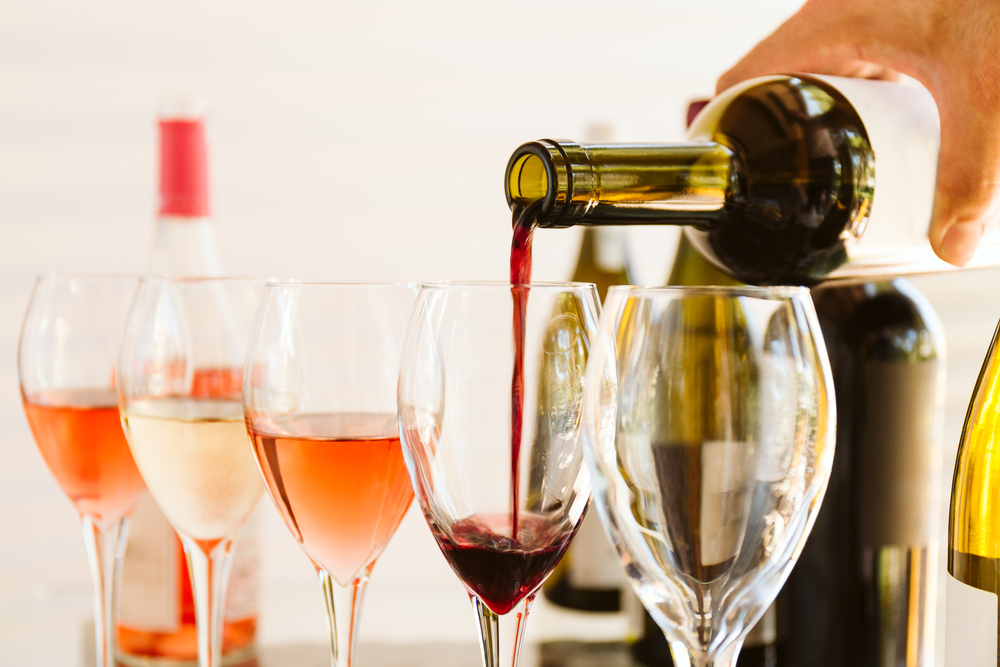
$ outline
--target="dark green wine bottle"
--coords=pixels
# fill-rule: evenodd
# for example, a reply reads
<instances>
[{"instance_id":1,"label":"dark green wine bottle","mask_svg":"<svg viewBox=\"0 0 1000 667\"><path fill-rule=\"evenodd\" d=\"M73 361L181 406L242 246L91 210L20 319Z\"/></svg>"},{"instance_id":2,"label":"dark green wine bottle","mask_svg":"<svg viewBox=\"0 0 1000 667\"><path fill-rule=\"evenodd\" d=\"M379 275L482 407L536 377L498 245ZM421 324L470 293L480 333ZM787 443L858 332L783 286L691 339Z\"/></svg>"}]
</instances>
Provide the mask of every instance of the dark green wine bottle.
<instances>
[{"instance_id":1,"label":"dark green wine bottle","mask_svg":"<svg viewBox=\"0 0 1000 667\"><path fill-rule=\"evenodd\" d=\"M945 367L945 340L940 322L929 302L909 281L902 278L891 281L815 288L813 297L829 353L837 398L837 444L828 490L807 543L779 597L779 667L881 667L885 665L930 666L934 665L935 621Z\"/></svg>"}]
</instances>

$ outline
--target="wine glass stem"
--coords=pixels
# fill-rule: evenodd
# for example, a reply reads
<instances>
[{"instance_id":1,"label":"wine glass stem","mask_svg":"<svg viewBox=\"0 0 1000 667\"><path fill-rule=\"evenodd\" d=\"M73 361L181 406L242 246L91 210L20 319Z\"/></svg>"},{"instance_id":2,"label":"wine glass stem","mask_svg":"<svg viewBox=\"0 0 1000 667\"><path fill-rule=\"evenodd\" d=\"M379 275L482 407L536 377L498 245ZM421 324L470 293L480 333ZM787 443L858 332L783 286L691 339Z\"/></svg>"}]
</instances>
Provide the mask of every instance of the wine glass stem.
<instances>
[{"instance_id":1,"label":"wine glass stem","mask_svg":"<svg viewBox=\"0 0 1000 667\"><path fill-rule=\"evenodd\" d=\"M527 618L534 596L527 597L506 614L499 617L474 595L470 595L476 615L480 635L483 663L484 667L516 667Z\"/></svg>"},{"instance_id":2,"label":"wine glass stem","mask_svg":"<svg viewBox=\"0 0 1000 667\"><path fill-rule=\"evenodd\" d=\"M181 537L191 578L195 609L197 633L199 667L221 667L222 635L225 597L232 561L232 541L227 539L218 542L206 543L186 537Z\"/></svg>"},{"instance_id":3,"label":"wine glass stem","mask_svg":"<svg viewBox=\"0 0 1000 667\"><path fill-rule=\"evenodd\" d=\"M676 667L736 667L738 655L742 647L743 638L732 643L713 659L707 659L700 655L692 655L684 643L677 641L670 641L671 652Z\"/></svg>"},{"instance_id":4,"label":"wine glass stem","mask_svg":"<svg viewBox=\"0 0 1000 667\"><path fill-rule=\"evenodd\" d=\"M351 667L364 594L373 565L370 564L354 579L343 587L324 569L317 567L317 571L324 593L331 639L331 648L334 667Z\"/></svg>"},{"instance_id":5,"label":"wine glass stem","mask_svg":"<svg viewBox=\"0 0 1000 667\"><path fill-rule=\"evenodd\" d=\"M103 527L90 516L82 515L82 525L86 547L95 588L94 601L95 606L96 662L97 667L114 667L116 663L116 626L118 599L118 585L120 581L121 565L121 557L125 544L127 532L127 517Z\"/></svg>"}]
</instances>

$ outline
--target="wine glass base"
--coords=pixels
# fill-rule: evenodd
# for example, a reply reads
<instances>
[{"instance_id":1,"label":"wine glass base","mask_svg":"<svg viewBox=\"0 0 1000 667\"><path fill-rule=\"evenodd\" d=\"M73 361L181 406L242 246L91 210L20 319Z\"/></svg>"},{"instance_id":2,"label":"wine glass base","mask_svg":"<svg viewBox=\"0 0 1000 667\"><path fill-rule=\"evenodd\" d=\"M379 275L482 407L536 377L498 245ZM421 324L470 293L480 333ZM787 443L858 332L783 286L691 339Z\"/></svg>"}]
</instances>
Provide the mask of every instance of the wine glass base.
<instances>
[{"instance_id":1,"label":"wine glass base","mask_svg":"<svg viewBox=\"0 0 1000 667\"><path fill-rule=\"evenodd\" d=\"M197 659L190 660L161 657L142 656L121 653L117 655L119 665L123 667L198 667ZM259 651L256 645L252 644L240 649L224 654L222 658L222 667L258 667L258 661Z\"/></svg>"}]
</instances>

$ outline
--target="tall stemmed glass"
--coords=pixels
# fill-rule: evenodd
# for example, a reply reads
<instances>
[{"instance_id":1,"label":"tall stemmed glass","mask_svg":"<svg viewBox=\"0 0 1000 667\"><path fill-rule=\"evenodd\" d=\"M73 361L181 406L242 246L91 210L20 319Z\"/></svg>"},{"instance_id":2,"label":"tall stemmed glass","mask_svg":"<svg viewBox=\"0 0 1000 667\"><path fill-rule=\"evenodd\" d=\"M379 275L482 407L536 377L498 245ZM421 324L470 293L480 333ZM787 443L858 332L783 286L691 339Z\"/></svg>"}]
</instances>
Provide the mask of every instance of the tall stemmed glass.
<instances>
[{"instance_id":1,"label":"tall stemmed glass","mask_svg":"<svg viewBox=\"0 0 1000 667\"><path fill-rule=\"evenodd\" d=\"M593 474L595 504L637 594L667 636L676 664L701 667L734 665L744 637L774 599L795 562L815 518L827 483L834 449L835 411L832 379L820 328L806 288L652 288L612 287L609 292L587 377L583 416L588 458Z\"/></svg>"},{"instance_id":2,"label":"tall stemmed glass","mask_svg":"<svg viewBox=\"0 0 1000 667\"><path fill-rule=\"evenodd\" d=\"M446 559L467 588L476 613L485 667L515 666L527 615L537 590L561 558L584 515L591 487L581 447L581 412L585 367L599 307L593 284L446 283L423 286L408 332L399 382L399 416L407 466L423 513Z\"/></svg>"},{"instance_id":3,"label":"tall stemmed glass","mask_svg":"<svg viewBox=\"0 0 1000 667\"><path fill-rule=\"evenodd\" d=\"M241 394L243 361L253 317L263 289L263 281L244 279L143 278L120 350L118 400L129 447L149 490L181 538L193 583L200 667L216 667L221 664L221 633L225 595L231 563L233 538L255 506L263 490L244 425Z\"/></svg>"},{"instance_id":4,"label":"tall stemmed glass","mask_svg":"<svg viewBox=\"0 0 1000 667\"><path fill-rule=\"evenodd\" d=\"M21 332L18 367L23 406L37 445L54 477L80 514L95 590L96 666L111 667L116 664L117 589L120 578L120 558L126 541L127 516L144 486L122 432L115 393L115 370L119 343L138 284L136 277L99 277L49 275L38 278Z\"/></svg>"},{"instance_id":5,"label":"tall stemmed glass","mask_svg":"<svg viewBox=\"0 0 1000 667\"><path fill-rule=\"evenodd\" d=\"M402 457L396 413L396 387L403 339L416 296L416 285L301 283L268 283L247 357L244 403L247 427L253 440L255 456L270 496L286 524L315 567L326 598L334 667L350 667L365 588L375 563L395 531L412 501L413 493Z\"/></svg>"}]
</instances>

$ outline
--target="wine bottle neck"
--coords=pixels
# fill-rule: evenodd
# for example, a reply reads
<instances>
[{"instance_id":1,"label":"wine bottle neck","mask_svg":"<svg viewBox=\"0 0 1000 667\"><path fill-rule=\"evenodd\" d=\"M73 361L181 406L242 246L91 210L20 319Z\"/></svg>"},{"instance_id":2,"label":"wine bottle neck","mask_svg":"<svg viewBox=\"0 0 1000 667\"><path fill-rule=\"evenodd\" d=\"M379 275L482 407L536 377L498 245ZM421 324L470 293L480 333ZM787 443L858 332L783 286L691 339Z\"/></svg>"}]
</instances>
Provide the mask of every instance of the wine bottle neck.
<instances>
[{"instance_id":1,"label":"wine bottle neck","mask_svg":"<svg viewBox=\"0 0 1000 667\"><path fill-rule=\"evenodd\" d=\"M514 152L507 165L506 188L508 203L512 208L522 208L539 200L543 201L535 222L540 227L565 227L577 225L691 224L709 226L722 212L733 183L733 153L719 143L649 144L598 144L582 145L569 141L540 140L522 145Z\"/></svg>"}]
</instances>

